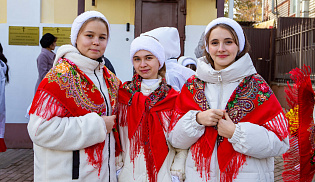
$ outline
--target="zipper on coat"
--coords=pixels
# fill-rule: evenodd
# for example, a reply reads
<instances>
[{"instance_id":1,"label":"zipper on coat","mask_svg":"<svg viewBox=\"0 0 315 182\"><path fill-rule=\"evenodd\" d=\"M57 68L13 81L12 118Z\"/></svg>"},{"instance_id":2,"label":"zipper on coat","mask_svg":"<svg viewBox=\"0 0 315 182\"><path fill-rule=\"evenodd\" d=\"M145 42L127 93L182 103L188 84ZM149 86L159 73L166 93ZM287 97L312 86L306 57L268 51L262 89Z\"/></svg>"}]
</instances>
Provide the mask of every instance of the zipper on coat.
<instances>
[{"instance_id":1,"label":"zipper on coat","mask_svg":"<svg viewBox=\"0 0 315 182\"><path fill-rule=\"evenodd\" d=\"M100 87L100 91L102 94L105 100L106 106L106 116L109 116L109 108L107 100L105 94L103 93L100 81L95 71L97 68L94 70L94 74L96 78L98 81ZM109 140L108 145L108 164L109 178L109 182L110 180L110 171L111 173L110 166L110 132L108 135ZM100 62L99 65L98 67L100 67Z\"/></svg>"},{"instance_id":2,"label":"zipper on coat","mask_svg":"<svg viewBox=\"0 0 315 182\"><path fill-rule=\"evenodd\" d=\"M223 86L221 72L217 73L219 74L218 77L218 81L220 85L219 100L218 104L218 108L216 109L221 109L222 98L223 92Z\"/></svg>"}]
</instances>

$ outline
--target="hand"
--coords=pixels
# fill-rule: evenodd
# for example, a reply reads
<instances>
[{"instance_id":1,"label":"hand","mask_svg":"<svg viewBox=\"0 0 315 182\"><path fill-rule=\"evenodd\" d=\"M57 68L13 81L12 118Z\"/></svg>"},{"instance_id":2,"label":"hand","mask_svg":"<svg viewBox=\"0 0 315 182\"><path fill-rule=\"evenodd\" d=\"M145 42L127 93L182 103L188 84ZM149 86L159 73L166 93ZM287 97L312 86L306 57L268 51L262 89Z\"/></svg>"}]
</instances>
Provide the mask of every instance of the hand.
<instances>
[{"instance_id":1,"label":"hand","mask_svg":"<svg viewBox=\"0 0 315 182\"><path fill-rule=\"evenodd\" d=\"M218 123L218 133L219 135L229 139L232 138L233 135L236 127L232 120L230 118L227 112L225 112L225 119L220 119Z\"/></svg>"},{"instance_id":2,"label":"hand","mask_svg":"<svg viewBox=\"0 0 315 182\"><path fill-rule=\"evenodd\" d=\"M200 124L206 126L213 126L217 125L218 121L222 118L225 112L225 110L217 109L210 109L205 111L197 113L196 117L196 121Z\"/></svg>"},{"instance_id":3,"label":"hand","mask_svg":"<svg viewBox=\"0 0 315 182\"><path fill-rule=\"evenodd\" d=\"M107 131L107 133L110 133L111 132L113 127L115 123L116 115L111 115L113 116L101 116L103 119L105 123Z\"/></svg>"}]
</instances>

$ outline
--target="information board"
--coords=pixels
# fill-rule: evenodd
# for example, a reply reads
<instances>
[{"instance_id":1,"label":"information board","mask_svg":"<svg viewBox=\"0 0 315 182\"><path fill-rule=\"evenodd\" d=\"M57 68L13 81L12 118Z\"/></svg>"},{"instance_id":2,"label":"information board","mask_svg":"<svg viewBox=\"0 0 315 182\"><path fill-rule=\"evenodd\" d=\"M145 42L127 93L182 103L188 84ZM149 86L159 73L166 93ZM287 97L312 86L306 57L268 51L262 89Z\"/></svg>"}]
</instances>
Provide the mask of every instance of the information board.
<instances>
[{"instance_id":1,"label":"information board","mask_svg":"<svg viewBox=\"0 0 315 182\"><path fill-rule=\"evenodd\" d=\"M21 45L38 46L39 44L39 27L34 27L16 26L9 26L9 45Z\"/></svg>"},{"instance_id":2,"label":"information board","mask_svg":"<svg viewBox=\"0 0 315 182\"><path fill-rule=\"evenodd\" d=\"M57 46L60 46L66 44L71 44L70 36L71 32L71 27L43 27L43 35L47 33L51 33L52 34L56 37L57 37L57 43L56 41Z\"/></svg>"}]
</instances>

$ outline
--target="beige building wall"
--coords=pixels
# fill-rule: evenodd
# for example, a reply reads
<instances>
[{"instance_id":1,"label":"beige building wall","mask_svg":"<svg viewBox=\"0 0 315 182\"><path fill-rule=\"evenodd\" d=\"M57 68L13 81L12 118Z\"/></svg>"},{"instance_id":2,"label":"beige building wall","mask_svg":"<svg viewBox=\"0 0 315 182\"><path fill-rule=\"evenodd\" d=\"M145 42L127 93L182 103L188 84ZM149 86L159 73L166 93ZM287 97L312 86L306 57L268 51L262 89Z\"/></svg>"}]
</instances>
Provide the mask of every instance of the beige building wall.
<instances>
[{"instance_id":1,"label":"beige building wall","mask_svg":"<svg viewBox=\"0 0 315 182\"><path fill-rule=\"evenodd\" d=\"M186 25L206 25L211 21L217 17L217 9L215 8L216 2L216 0L187 0L187 8Z\"/></svg>"},{"instance_id":2,"label":"beige building wall","mask_svg":"<svg viewBox=\"0 0 315 182\"><path fill-rule=\"evenodd\" d=\"M78 2L77 0L65 0L67 1L61 0L42 0L41 3L41 23L61 24L71 24L76 17L77 16Z\"/></svg>"},{"instance_id":3,"label":"beige building wall","mask_svg":"<svg viewBox=\"0 0 315 182\"><path fill-rule=\"evenodd\" d=\"M134 25L135 13L135 0L99 0L94 2L96 2L95 6L92 6L91 1L92 0L86 0L85 3L85 10L95 10L99 11L104 14L110 23L111 24L124 24L129 23Z\"/></svg>"},{"instance_id":4,"label":"beige building wall","mask_svg":"<svg viewBox=\"0 0 315 182\"><path fill-rule=\"evenodd\" d=\"M309 8L309 17L315 18L315 0L310 0L309 5L310 5Z\"/></svg>"},{"instance_id":5,"label":"beige building wall","mask_svg":"<svg viewBox=\"0 0 315 182\"><path fill-rule=\"evenodd\" d=\"M104 14L110 23L111 24L122 24L129 23L134 24L135 10L135 0L108 0L96 1L96 5L92 7L91 0L85 0L85 11L94 10L98 11ZM66 0L68 1L60 0L46 0L41 2L41 23L65 24L71 24L77 16L78 2L77 0ZM64 8L66 7L72 7L70 8Z\"/></svg>"},{"instance_id":6,"label":"beige building wall","mask_svg":"<svg viewBox=\"0 0 315 182\"><path fill-rule=\"evenodd\" d=\"M0 23L7 23L7 0L0 0L0 6L1 4L0 9Z\"/></svg>"}]
</instances>

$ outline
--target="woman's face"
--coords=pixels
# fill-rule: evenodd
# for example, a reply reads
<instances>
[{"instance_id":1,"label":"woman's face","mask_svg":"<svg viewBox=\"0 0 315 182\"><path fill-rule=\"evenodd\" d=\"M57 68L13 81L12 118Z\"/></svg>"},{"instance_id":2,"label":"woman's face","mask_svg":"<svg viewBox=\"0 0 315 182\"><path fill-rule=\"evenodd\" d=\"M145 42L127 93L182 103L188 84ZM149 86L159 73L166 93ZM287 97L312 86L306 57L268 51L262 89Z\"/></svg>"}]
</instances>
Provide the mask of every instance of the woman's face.
<instances>
[{"instance_id":1,"label":"woman's face","mask_svg":"<svg viewBox=\"0 0 315 182\"><path fill-rule=\"evenodd\" d=\"M214 29L210 32L208 45L209 51L209 53L214 62L214 67L215 70L219 70L224 69L233 63L237 54L239 49L236 43L233 39L232 34L226 29L219 27L218 27Z\"/></svg>"},{"instance_id":2,"label":"woman's face","mask_svg":"<svg viewBox=\"0 0 315 182\"><path fill-rule=\"evenodd\" d=\"M81 54L85 56L95 60L101 57L104 53L107 45L108 39L108 31L106 26L102 21L96 20L94 20L89 22L83 27L82 27L77 38L76 44L77 48Z\"/></svg>"},{"instance_id":3,"label":"woman's face","mask_svg":"<svg viewBox=\"0 0 315 182\"><path fill-rule=\"evenodd\" d=\"M51 51L55 49L56 45L56 42L53 42L49 47L49 48Z\"/></svg>"},{"instance_id":4,"label":"woman's face","mask_svg":"<svg viewBox=\"0 0 315 182\"><path fill-rule=\"evenodd\" d=\"M136 52L133 57L133 63L135 71L144 79L156 79L158 78L158 74L159 68L160 67L159 60L150 52L145 50L141 50L137 52Z\"/></svg>"}]
</instances>

